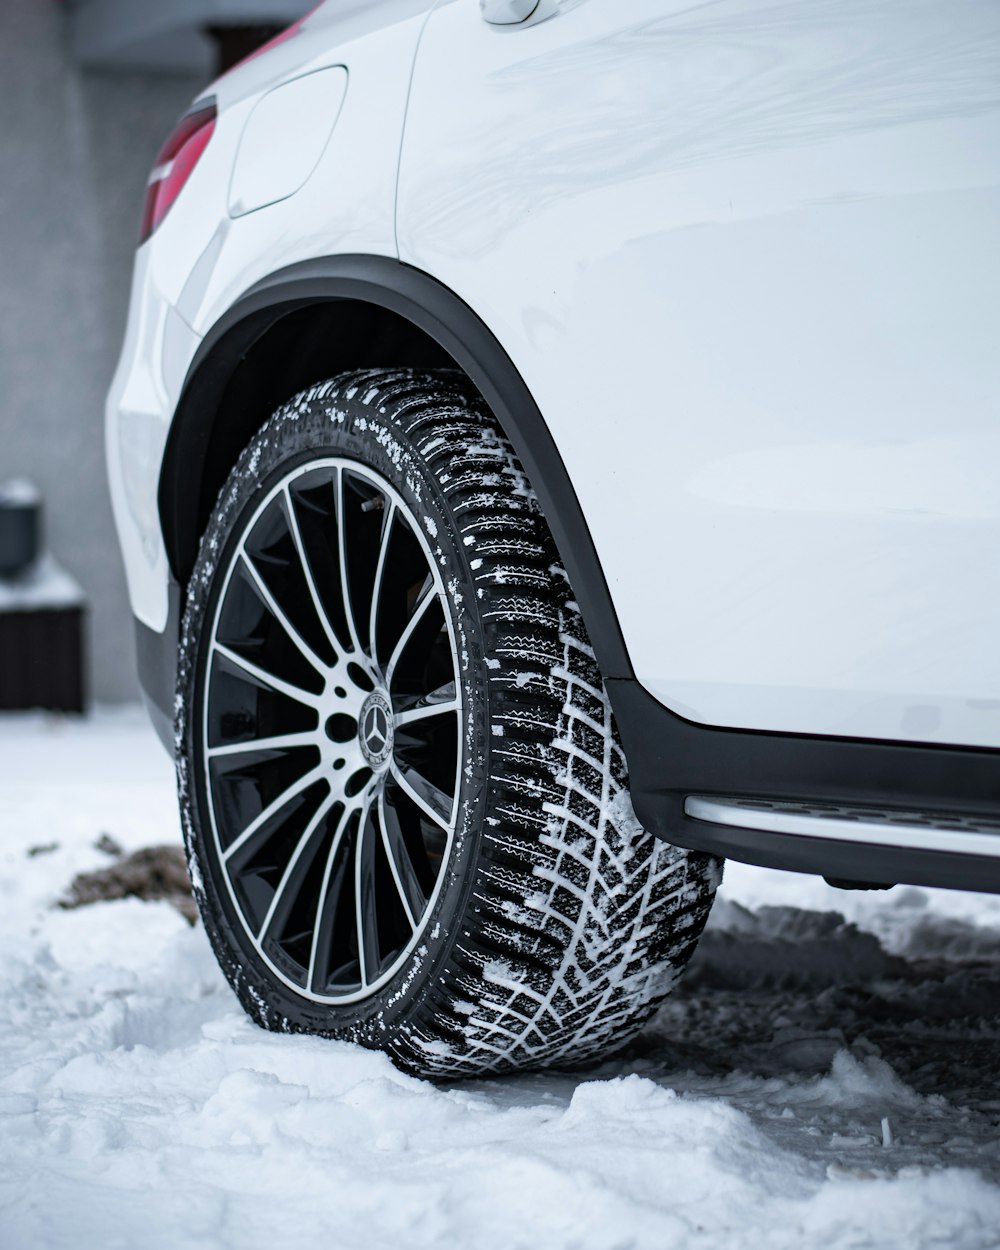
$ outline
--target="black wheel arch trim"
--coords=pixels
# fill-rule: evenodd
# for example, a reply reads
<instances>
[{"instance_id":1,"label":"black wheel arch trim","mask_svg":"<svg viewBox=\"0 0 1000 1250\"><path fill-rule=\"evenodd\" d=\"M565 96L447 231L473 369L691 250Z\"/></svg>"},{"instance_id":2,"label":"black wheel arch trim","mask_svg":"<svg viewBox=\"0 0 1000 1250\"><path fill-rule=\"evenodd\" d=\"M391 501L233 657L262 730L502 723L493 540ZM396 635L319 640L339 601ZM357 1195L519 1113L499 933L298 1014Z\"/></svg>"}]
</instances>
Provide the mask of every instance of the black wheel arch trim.
<instances>
[{"instance_id":1,"label":"black wheel arch trim","mask_svg":"<svg viewBox=\"0 0 1000 1250\"><path fill-rule=\"evenodd\" d=\"M873 864L880 876L865 871L865 847L854 848L849 863L844 848L776 835L749 837L746 832L693 821L683 813L683 798L691 792L928 807L942 811L1000 812L1000 751L946 746L730 729L690 722L659 703L636 681L604 573L576 493L544 418L514 363L482 320L462 299L428 274L389 257L348 255L305 261L273 273L252 286L206 334L189 369L168 440L160 482L160 515L174 579L185 580L176 554L192 544L191 522L179 505L191 492L191 465L202 463L210 433L203 414L213 411L238 365L259 337L289 312L325 301L355 300L397 313L435 341L478 388L513 445L538 494L570 579L609 691L628 757L635 808L646 828L669 840L756 863L875 881L887 874L890 861L880 849ZM169 722L180 610L176 601L163 636L139 626L140 678L163 738ZM897 880L933 884L1000 890L997 865L974 865L977 885L967 885L968 872L932 871L952 857L922 851L915 860L900 851L890 858ZM683 588L677 587L678 610L683 610Z\"/></svg>"},{"instance_id":2,"label":"black wheel arch trim","mask_svg":"<svg viewBox=\"0 0 1000 1250\"><path fill-rule=\"evenodd\" d=\"M205 455L208 432L197 414L211 410L240 360L258 338L279 318L306 305L335 300L354 300L375 305L403 317L434 340L468 376L485 399L515 449L538 494L576 594L603 672L626 679L633 676L621 631L588 526L561 457L539 409L511 359L475 311L434 277L390 257L346 255L305 261L277 271L252 286L206 334L189 369L167 443L159 489L160 514L171 568L183 583L185 569L178 567L177 553L192 543L178 501L183 498L190 467Z\"/></svg>"}]
</instances>

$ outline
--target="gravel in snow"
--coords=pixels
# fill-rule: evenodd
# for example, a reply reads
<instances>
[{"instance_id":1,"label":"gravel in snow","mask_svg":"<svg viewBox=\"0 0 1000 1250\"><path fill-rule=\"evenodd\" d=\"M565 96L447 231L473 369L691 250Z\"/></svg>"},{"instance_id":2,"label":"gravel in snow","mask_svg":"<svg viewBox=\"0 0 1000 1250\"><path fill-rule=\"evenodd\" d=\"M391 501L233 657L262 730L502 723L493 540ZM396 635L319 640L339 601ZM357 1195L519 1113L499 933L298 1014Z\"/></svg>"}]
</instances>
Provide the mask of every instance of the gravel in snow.
<instances>
[{"instance_id":1,"label":"gravel in snow","mask_svg":"<svg viewBox=\"0 0 1000 1250\"><path fill-rule=\"evenodd\" d=\"M245 1019L215 966L200 925L193 928L170 903L126 899L65 910L56 907L75 875L108 867L109 845L127 852L177 839L171 771L138 709L71 722L32 716L0 720L0 1247L269 1247L281 1243L352 1247L543 1248L670 1250L675 1247L994 1248L1000 1245L1000 961L1000 898L900 888L885 894L845 894L810 879L732 865L688 980L626 1054L585 1073L541 1074L440 1088L400 1075L380 1056L343 1044L266 1034Z\"/></svg>"}]
</instances>

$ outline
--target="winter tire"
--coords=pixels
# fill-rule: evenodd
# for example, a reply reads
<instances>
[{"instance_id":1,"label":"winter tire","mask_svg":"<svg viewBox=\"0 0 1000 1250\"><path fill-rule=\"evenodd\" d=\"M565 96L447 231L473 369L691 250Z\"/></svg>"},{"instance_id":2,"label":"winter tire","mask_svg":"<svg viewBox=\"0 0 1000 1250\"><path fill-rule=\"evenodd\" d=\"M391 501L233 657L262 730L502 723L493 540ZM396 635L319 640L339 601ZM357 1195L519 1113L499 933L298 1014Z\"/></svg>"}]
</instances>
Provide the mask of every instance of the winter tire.
<instances>
[{"instance_id":1,"label":"winter tire","mask_svg":"<svg viewBox=\"0 0 1000 1250\"><path fill-rule=\"evenodd\" d=\"M637 824L628 799L626 767L599 672L540 507L511 448L459 374L353 373L311 388L279 410L249 444L219 497L189 587L180 652L176 729L180 802L191 873L201 914L220 963L246 1010L265 1027L352 1039L384 1050L406 1070L441 1078L592 1060L621 1044L642 1024L678 977L700 933L719 878L718 860L657 842Z\"/></svg>"}]
</instances>

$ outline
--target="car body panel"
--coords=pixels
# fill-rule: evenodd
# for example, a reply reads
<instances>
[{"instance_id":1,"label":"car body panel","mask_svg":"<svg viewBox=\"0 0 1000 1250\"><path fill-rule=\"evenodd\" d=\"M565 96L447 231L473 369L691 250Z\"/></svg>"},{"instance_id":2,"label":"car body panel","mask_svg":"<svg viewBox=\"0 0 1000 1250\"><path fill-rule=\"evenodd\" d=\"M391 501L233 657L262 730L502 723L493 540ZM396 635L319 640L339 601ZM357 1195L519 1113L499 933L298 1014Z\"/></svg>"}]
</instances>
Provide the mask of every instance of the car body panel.
<instances>
[{"instance_id":1,"label":"car body panel","mask_svg":"<svg viewBox=\"0 0 1000 1250\"><path fill-rule=\"evenodd\" d=\"M443 0L427 20L414 73L400 173L398 227L401 258L441 279L484 319L523 374L568 469L604 568L635 674L647 689L679 715L707 724L791 733L1000 747L1000 485L996 476L1000 358L995 341L1000 280L1000 9L984 0L868 4L731 0L695 9L672 0L586 0L527 30L488 28L467 0Z\"/></svg>"},{"instance_id":2,"label":"car body panel","mask_svg":"<svg viewBox=\"0 0 1000 1250\"><path fill-rule=\"evenodd\" d=\"M168 617L168 566L156 511L157 482L170 424L199 343L232 303L255 283L281 267L331 251L396 257L395 222L396 179L410 73L419 34L430 0L385 0L368 6L351 6L331 20L337 5L324 5L291 39L237 67L208 90L219 106L215 133L179 197L154 235L138 250L125 343L106 405L108 464L113 505L126 568L132 609L139 623L162 632ZM342 66L351 78L328 142L304 184L293 194L234 219L229 216L230 184L241 137L258 101L281 82Z\"/></svg>"},{"instance_id":3,"label":"car body panel","mask_svg":"<svg viewBox=\"0 0 1000 1250\"><path fill-rule=\"evenodd\" d=\"M284 39L212 84L219 117L211 141L172 209L137 256L124 349L107 404L108 473L137 626L140 679L159 733L170 749L183 592L207 511L238 450L287 393L344 368L459 366L480 391L534 480L590 631L627 757L633 806L644 828L674 844L849 881L1000 889L1000 683L993 639L1000 621L996 315L1000 273L1000 11L984 0L889 0L882 4L726 0L692 9L672 0L547 0L543 21L500 29L482 23L474 0L346 0L321 6ZM233 199L233 163L260 100L347 77L289 139L298 173L282 178L283 152L252 161L256 197ZM894 836L860 844L837 826L778 832L754 811L873 813ZM921 845L921 823L977 831L976 854ZM744 812L745 827L688 812L691 795Z\"/></svg>"}]
</instances>

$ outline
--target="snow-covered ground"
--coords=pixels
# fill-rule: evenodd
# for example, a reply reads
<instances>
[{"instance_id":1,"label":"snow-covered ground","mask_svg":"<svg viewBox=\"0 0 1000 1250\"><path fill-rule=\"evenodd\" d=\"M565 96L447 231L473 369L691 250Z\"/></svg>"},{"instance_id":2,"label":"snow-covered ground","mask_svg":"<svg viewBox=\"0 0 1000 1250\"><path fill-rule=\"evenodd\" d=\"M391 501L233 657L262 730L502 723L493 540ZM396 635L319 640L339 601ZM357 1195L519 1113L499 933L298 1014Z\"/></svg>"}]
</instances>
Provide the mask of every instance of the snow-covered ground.
<instances>
[{"instance_id":1,"label":"snow-covered ground","mask_svg":"<svg viewBox=\"0 0 1000 1250\"><path fill-rule=\"evenodd\" d=\"M77 872L109 864L96 842L106 832L129 850L177 839L171 770L138 709L76 722L0 717L0 1248L306 1246L576 1249L676 1248L1000 1247L1000 898L899 888L887 894L845 894L808 879L732 865L701 949L683 988L627 1053L596 1070L437 1088L398 1074L383 1057L345 1045L264 1033L245 1019L213 962L204 936L167 903L106 902L66 912L53 906Z\"/></svg>"}]
</instances>

